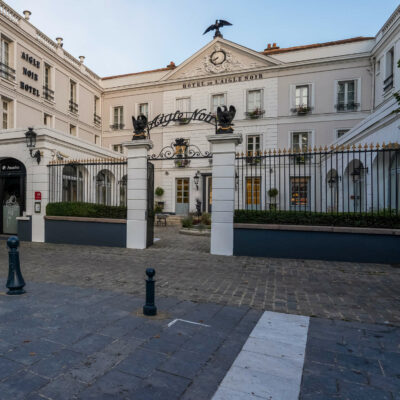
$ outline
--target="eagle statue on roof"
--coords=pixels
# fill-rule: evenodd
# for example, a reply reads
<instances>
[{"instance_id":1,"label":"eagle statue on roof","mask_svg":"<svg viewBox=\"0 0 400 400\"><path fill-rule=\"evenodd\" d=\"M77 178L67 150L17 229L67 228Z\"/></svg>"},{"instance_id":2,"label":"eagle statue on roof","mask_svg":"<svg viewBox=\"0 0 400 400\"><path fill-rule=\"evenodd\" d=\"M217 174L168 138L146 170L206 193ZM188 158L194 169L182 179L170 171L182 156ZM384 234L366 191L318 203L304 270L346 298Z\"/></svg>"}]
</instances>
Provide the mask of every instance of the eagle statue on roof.
<instances>
[{"instance_id":1,"label":"eagle statue on roof","mask_svg":"<svg viewBox=\"0 0 400 400\"><path fill-rule=\"evenodd\" d=\"M228 110L226 106L220 107L217 108L217 117L218 125L217 134L222 133L233 133L234 129L231 127L234 125L232 122L234 118L236 113L236 108L232 105L231 105Z\"/></svg>"},{"instance_id":2,"label":"eagle statue on roof","mask_svg":"<svg viewBox=\"0 0 400 400\"><path fill-rule=\"evenodd\" d=\"M145 115L141 114L141 116L140 114L136 120L134 116L132 116L132 121L134 129L134 135L132 139L133 140L145 139L146 135L145 130L147 126L147 118Z\"/></svg>"},{"instance_id":3,"label":"eagle statue on roof","mask_svg":"<svg viewBox=\"0 0 400 400\"><path fill-rule=\"evenodd\" d=\"M224 26L231 26L232 24L227 21L223 20L217 20L216 19L215 24L213 24L208 27L203 34L203 35L209 32L210 31L215 30L214 39L217 37L224 38L219 30L219 29Z\"/></svg>"}]
</instances>

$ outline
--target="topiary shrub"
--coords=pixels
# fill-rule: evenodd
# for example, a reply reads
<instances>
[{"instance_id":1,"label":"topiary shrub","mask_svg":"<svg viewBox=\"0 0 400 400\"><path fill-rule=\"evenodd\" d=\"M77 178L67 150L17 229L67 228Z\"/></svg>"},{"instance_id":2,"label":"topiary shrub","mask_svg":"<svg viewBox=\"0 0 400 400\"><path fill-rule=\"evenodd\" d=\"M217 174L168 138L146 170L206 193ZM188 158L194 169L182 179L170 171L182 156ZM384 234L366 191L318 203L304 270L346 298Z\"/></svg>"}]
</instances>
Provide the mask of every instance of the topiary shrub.
<instances>
[{"instance_id":1,"label":"topiary shrub","mask_svg":"<svg viewBox=\"0 0 400 400\"><path fill-rule=\"evenodd\" d=\"M155 190L155 195L159 197L161 197L164 193L164 189L160 187L157 187Z\"/></svg>"},{"instance_id":2,"label":"topiary shrub","mask_svg":"<svg viewBox=\"0 0 400 400\"><path fill-rule=\"evenodd\" d=\"M127 208L122 206L111 206L99 204L86 203L80 202L62 202L58 203L48 203L46 207L46 216L67 216L78 217L101 218L126 219L127 215Z\"/></svg>"}]
</instances>

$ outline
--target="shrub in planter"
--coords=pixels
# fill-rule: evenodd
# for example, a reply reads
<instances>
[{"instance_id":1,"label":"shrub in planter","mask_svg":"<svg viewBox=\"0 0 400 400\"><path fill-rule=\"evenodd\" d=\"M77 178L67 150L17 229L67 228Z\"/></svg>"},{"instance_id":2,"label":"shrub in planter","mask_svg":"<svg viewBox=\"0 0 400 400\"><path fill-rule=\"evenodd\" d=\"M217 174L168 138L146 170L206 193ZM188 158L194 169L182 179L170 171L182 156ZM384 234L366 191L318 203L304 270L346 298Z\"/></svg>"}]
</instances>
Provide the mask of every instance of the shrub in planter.
<instances>
[{"instance_id":1,"label":"shrub in planter","mask_svg":"<svg viewBox=\"0 0 400 400\"><path fill-rule=\"evenodd\" d=\"M182 219L181 223L183 228L189 228L193 227L193 218L190 216L187 217L183 219Z\"/></svg>"},{"instance_id":2,"label":"shrub in planter","mask_svg":"<svg viewBox=\"0 0 400 400\"><path fill-rule=\"evenodd\" d=\"M163 209L164 208L160 205L156 203L154 207L154 210L155 214L162 213Z\"/></svg>"},{"instance_id":3,"label":"shrub in planter","mask_svg":"<svg viewBox=\"0 0 400 400\"><path fill-rule=\"evenodd\" d=\"M211 225L211 215L208 213L203 213L201 217L201 223L205 225Z\"/></svg>"},{"instance_id":4,"label":"shrub in planter","mask_svg":"<svg viewBox=\"0 0 400 400\"><path fill-rule=\"evenodd\" d=\"M155 190L155 195L159 197L161 197L164 193L164 189L160 187L157 187Z\"/></svg>"},{"instance_id":5,"label":"shrub in planter","mask_svg":"<svg viewBox=\"0 0 400 400\"><path fill-rule=\"evenodd\" d=\"M51 216L71 216L78 217L101 218L126 219L127 213L126 207L118 206L111 206L99 204L86 203L78 202L62 202L58 203L48 203L46 207L46 215Z\"/></svg>"}]
</instances>

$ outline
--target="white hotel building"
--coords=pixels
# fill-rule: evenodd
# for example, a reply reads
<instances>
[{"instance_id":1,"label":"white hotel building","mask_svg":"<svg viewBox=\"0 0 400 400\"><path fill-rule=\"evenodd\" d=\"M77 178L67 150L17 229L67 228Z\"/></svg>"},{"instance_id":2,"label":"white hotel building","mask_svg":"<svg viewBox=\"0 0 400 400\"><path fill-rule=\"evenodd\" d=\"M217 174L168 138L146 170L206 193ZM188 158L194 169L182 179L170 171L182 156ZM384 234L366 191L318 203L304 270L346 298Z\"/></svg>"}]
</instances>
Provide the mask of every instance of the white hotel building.
<instances>
[{"instance_id":1,"label":"white hotel building","mask_svg":"<svg viewBox=\"0 0 400 400\"><path fill-rule=\"evenodd\" d=\"M198 109L214 112L221 105L236 106L235 132L243 135L243 143L238 147L239 152L251 152L268 149L303 149L338 144L399 142L398 115L391 112L397 106L392 94L400 90L400 79L397 61L400 57L400 6L396 10L375 37L359 37L331 42L287 48L268 44L265 50L257 51L217 37L177 67L172 61L165 68L102 78L85 66L83 56L76 58L63 48L62 38L51 39L31 24L29 10L22 16L0 0L0 98L0 164L5 165L4 173L0 173L0 200L3 205L13 193L21 205L20 212L39 218L34 212L34 193L48 191L47 164L57 158L84 159L122 157L123 143L131 140L133 132L131 117L144 114L151 120L158 115L177 111L188 112ZM211 211L212 195L211 165L208 159L200 159L181 166L171 161L156 162L155 186L163 187L164 212L183 213L194 210L196 198L201 199L203 211ZM210 151L206 136L214 133L214 126L199 121L188 124L171 124L153 129L150 135L155 147L150 151L155 154L178 138L183 138L203 151ZM40 165L30 155L25 143L25 131L32 126L37 134L37 148L43 153ZM199 188L195 186L193 178L198 170L201 176ZM19 175L6 170L16 164ZM42 200L42 210L48 200L45 195Z\"/></svg>"}]
</instances>

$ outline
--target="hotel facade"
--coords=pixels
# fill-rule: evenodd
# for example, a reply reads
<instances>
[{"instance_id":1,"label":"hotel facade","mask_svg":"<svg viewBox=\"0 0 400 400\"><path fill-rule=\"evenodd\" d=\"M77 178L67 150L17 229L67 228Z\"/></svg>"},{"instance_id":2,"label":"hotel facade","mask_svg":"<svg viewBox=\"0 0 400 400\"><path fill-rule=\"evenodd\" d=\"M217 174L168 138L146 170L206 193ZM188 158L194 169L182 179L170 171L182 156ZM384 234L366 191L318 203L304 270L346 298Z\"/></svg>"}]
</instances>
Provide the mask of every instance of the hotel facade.
<instances>
[{"instance_id":1,"label":"hotel facade","mask_svg":"<svg viewBox=\"0 0 400 400\"><path fill-rule=\"evenodd\" d=\"M327 146L399 142L398 115L392 112L398 106L393 96L400 88L400 79L397 61L400 57L400 6L396 10L375 37L360 37L317 44L280 49L274 42L259 52L217 36L180 65L171 63L160 69L102 78L85 66L83 56L76 58L64 49L62 38L51 39L30 23L30 12L26 11L21 15L0 0L0 31L1 43L0 66L1 123L0 136L0 199L3 206L12 199L20 205L19 212L37 218L37 237L43 237L43 211L49 199L49 164L60 161L124 158L124 143L131 141L133 133L132 116L145 115L150 121L158 115L199 110L215 113L218 107L233 105L236 109L233 129L244 138L237 150L245 155L254 155L266 151L306 151ZM202 211L212 212L212 173L211 158L182 161L168 160L155 162L155 186L165 189L161 201L165 212L184 214L195 210L196 200L200 200ZM153 143L152 153L157 154L180 137L204 153L211 150L206 136L215 133L215 127L200 121L181 121L152 129L150 138ZM61 175L60 183L72 189L60 189L60 200L72 199L86 201L72 182L83 179L76 168ZM41 153L40 165L26 147L25 134L30 126L37 135L36 147ZM107 188L112 179L122 182L122 178L96 170L97 175L88 178ZM101 188L94 190L92 201L110 203L107 199ZM41 192L41 210L35 212L35 195ZM1 231L7 233L6 224L3 219ZM115 204L121 204L121 189ZM198 184L194 179L195 175L200 177Z\"/></svg>"}]
</instances>

